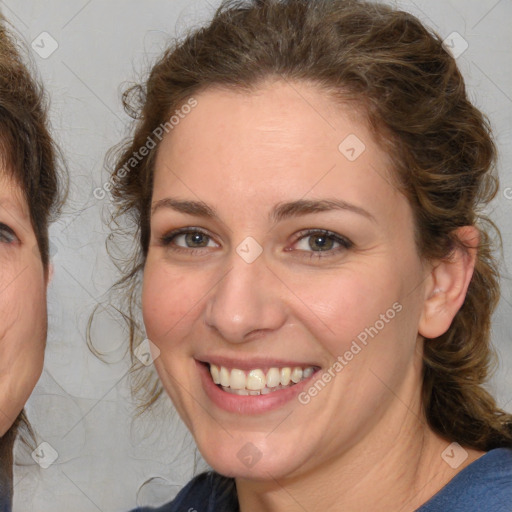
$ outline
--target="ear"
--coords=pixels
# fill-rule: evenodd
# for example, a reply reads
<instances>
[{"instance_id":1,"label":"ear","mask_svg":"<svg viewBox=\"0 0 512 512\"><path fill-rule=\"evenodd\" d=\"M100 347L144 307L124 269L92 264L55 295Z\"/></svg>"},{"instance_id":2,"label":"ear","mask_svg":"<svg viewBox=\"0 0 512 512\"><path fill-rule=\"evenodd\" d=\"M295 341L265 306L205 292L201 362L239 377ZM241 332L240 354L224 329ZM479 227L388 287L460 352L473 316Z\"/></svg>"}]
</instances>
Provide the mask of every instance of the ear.
<instances>
[{"instance_id":1,"label":"ear","mask_svg":"<svg viewBox=\"0 0 512 512\"><path fill-rule=\"evenodd\" d=\"M467 251L457 246L448 259L435 262L429 274L425 288L425 298L419 323L418 330L419 334L426 338L435 338L445 333L450 326L456 314L462 306L472 277L476 260L480 238L479 231L475 226L465 226L459 228L453 233L468 247Z\"/></svg>"}]
</instances>

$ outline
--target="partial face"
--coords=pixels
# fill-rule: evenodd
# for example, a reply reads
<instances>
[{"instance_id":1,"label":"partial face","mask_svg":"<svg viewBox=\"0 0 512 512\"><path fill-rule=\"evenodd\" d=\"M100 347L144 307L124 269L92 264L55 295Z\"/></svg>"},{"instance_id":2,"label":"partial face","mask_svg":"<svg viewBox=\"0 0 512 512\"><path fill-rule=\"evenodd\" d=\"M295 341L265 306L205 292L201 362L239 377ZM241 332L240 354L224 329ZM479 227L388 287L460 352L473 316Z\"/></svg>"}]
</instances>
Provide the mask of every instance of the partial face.
<instances>
[{"instance_id":1,"label":"partial face","mask_svg":"<svg viewBox=\"0 0 512 512\"><path fill-rule=\"evenodd\" d=\"M250 94L210 89L196 96L198 104L163 141L156 161L150 246L144 273L143 312L148 336L161 352L155 363L164 386L193 435L205 459L219 472L236 477L263 479L297 475L324 466L366 439L382 435L383 426L402 421L405 409L396 396L407 403L419 395L421 367L418 330L425 271L414 247L412 214L408 202L390 183L391 157L383 153L351 107L340 107L313 85L276 83Z\"/></svg>"},{"instance_id":2,"label":"partial face","mask_svg":"<svg viewBox=\"0 0 512 512\"><path fill-rule=\"evenodd\" d=\"M42 371L47 326L46 307L46 284L45 275L35 236L30 219L28 206L18 185L7 177L4 170L0 170L0 435L5 434L21 411L34 387Z\"/></svg>"}]
</instances>

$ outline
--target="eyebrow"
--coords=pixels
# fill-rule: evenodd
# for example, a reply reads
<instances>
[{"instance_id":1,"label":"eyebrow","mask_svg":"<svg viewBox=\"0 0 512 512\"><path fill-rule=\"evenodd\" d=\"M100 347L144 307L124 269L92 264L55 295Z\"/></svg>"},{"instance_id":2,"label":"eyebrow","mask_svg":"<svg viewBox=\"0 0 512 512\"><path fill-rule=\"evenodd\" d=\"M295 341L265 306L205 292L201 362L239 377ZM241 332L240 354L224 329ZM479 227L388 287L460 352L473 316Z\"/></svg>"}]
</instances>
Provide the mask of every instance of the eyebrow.
<instances>
[{"instance_id":1,"label":"eyebrow","mask_svg":"<svg viewBox=\"0 0 512 512\"><path fill-rule=\"evenodd\" d=\"M319 200L304 200L304 199L283 203L278 203L272 210L269 216L271 222L276 223L292 217L296 217L313 213L323 212L335 210L350 211L362 216L377 224L376 218L368 211L356 205L337 199L331 198ZM167 197L154 203L151 209L152 214L162 208L168 208L178 212L190 215L214 219L219 221L219 217L214 208L201 201L180 200L175 198Z\"/></svg>"}]
</instances>

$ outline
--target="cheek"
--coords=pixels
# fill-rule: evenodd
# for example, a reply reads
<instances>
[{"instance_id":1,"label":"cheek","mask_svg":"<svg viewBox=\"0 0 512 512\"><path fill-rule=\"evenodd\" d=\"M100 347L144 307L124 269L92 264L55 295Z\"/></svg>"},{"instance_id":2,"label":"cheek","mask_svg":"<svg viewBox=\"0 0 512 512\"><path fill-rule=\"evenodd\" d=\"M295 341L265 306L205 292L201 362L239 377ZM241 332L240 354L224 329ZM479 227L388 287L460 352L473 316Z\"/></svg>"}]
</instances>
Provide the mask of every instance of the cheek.
<instances>
[{"instance_id":1,"label":"cheek","mask_svg":"<svg viewBox=\"0 0 512 512\"><path fill-rule=\"evenodd\" d=\"M337 344L341 350L344 342L349 342L368 326L378 320L380 314L386 312L398 298L399 293L398 288L383 272L375 272L374 268L361 268L361 265L354 265L337 271L295 276L290 287L298 299L296 308L301 320L316 337L332 344L335 350Z\"/></svg>"},{"instance_id":2,"label":"cheek","mask_svg":"<svg viewBox=\"0 0 512 512\"><path fill-rule=\"evenodd\" d=\"M46 332L47 309L46 304L46 286L43 272L38 268L30 268L26 267L6 285L2 286L3 292L0 296L0 337L3 338L8 336L21 345L32 340L36 344Z\"/></svg>"},{"instance_id":3,"label":"cheek","mask_svg":"<svg viewBox=\"0 0 512 512\"><path fill-rule=\"evenodd\" d=\"M174 339L178 339L187 332L189 327L200 311L201 303L208 291L208 287L204 279L196 272L187 275L182 269L171 270L161 263L154 261L149 257L144 270L142 292L142 310L145 327L150 340L158 346L165 342L165 346Z\"/></svg>"},{"instance_id":4,"label":"cheek","mask_svg":"<svg viewBox=\"0 0 512 512\"><path fill-rule=\"evenodd\" d=\"M46 287L41 273L26 271L0 296L0 405L1 409L8 412L8 416L12 422L22 409L38 380L43 368L44 352L47 330L46 311ZM4 431L11 426L6 423L1 425Z\"/></svg>"}]
</instances>

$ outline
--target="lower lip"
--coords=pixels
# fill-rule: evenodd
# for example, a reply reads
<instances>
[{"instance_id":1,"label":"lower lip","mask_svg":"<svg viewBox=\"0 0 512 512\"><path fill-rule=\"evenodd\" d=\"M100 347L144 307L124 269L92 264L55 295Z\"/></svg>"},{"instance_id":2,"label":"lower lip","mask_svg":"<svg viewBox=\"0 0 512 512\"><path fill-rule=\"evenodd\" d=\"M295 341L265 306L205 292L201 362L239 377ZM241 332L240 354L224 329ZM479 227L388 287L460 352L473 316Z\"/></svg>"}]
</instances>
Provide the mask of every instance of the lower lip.
<instances>
[{"instance_id":1,"label":"lower lip","mask_svg":"<svg viewBox=\"0 0 512 512\"><path fill-rule=\"evenodd\" d=\"M224 410L233 413L249 415L255 415L278 409L294 399L308 386L317 372L308 378L288 388L279 390L263 395L238 395L223 391L213 381L208 367L206 364L195 361L200 373L203 387L208 397L215 405Z\"/></svg>"}]
</instances>

